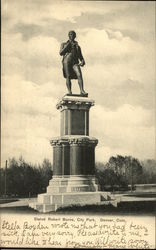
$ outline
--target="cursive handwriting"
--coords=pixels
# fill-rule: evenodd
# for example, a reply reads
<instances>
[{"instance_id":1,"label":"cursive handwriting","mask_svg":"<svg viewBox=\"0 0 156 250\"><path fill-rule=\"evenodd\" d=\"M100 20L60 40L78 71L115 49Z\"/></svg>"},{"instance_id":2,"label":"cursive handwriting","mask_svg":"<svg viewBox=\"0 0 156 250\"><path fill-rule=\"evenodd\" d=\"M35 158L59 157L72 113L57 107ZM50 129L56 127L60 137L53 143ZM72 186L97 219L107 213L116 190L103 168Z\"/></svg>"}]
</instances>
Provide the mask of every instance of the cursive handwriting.
<instances>
[{"instance_id":1,"label":"cursive handwriting","mask_svg":"<svg viewBox=\"0 0 156 250\"><path fill-rule=\"evenodd\" d=\"M26 219L21 221L20 218L15 220L12 218L8 220L6 218L1 221L1 236L0 243L1 247L18 247L16 246L25 247L37 247L41 246L48 247L58 247L81 248L79 247L88 248L90 247L95 248L133 248L131 249L139 248L143 248L147 249L151 248L150 237L149 230L147 224L141 223L131 219L127 220L123 218L102 218L98 217L94 218L93 216L87 217L66 217L68 216L61 217L53 216L34 217L32 216L30 220Z\"/></svg>"}]
</instances>

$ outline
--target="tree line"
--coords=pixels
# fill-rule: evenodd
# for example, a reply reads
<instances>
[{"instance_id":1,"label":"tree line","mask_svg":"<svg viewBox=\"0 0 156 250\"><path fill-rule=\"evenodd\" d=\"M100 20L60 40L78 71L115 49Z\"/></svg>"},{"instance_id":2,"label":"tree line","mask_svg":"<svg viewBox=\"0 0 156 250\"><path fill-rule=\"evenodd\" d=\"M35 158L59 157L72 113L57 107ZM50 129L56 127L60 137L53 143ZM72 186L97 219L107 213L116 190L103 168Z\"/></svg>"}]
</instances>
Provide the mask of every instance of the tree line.
<instances>
[{"instance_id":1,"label":"tree line","mask_svg":"<svg viewBox=\"0 0 156 250\"><path fill-rule=\"evenodd\" d=\"M152 184L156 183L156 161L154 160L149 160L141 161L141 162L137 159L131 156L125 156L117 155L116 157L112 156L107 163L96 163L96 170L95 174L99 184L101 188L101 190L128 190L130 185L132 190L135 188L135 184Z\"/></svg>"},{"instance_id":2,"label":"tree line","mask_svg":"<svg viewBox=\"0 0 156 250\"><path fill-rule=\"evenodd\" d=\"M117 155L116 157L112 156L107 163L96 162L95 175L101 190L128 190L130 184L132 188L137 184L150 184L156 183L156 160L148 160L140 162L139 160L130 156L125 156ZM21 157L17 160L14 158L9 159L7 169L1 168L0 171L0 196L6 194L10 196L19 196L26 197L35 195L46 192L46 189L53 174L52 169L52 165L48 159L44 159L42 163L37 165L36 164L28 163Z\"/></svg>"},{"instance_id":3,"label":"tree line","mask_svg":"<svg viewBox=\"0 0 156 250\"><path fill-rule=\"evenodd\" d=\"M3 168L0 169L0 194L1 196L5 194L15 196L27 196L25 197L36 195L36 194L46 192L46 188L48 185L53 173L52 170L52 165L48 159L44 159L42 163L43 164L33 165L32 163L28 163L21 157L17 160L14 158L9 159L8 163L8 167L6 170ZM5 184L6 181L6 186Z\"/></svg>"}]
</instances>

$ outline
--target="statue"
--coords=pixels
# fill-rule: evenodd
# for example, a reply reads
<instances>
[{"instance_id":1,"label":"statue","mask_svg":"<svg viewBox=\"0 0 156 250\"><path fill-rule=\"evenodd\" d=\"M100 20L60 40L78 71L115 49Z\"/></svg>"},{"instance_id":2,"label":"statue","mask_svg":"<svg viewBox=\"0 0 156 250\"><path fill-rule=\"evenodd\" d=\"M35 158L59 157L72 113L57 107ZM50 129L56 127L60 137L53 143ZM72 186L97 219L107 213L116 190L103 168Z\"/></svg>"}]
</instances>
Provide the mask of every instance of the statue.
<instances>
[{"instance_id":1,"label":"statue","mask_svg":"<svg viewBox=\"0 0 156 250\"><path fill-rule=\"evenodd\" d=\"M75 41L76 36L76 32L74 31L69 31L68 36L69 36L69 40L66 42L61 44L60 53L61 56L63 56L62 65L63 63L63 74L66 79L66 85L68 90L68 94L71 95L72 95L71 86L71 79L78 79L78 83L80 88L80 94L83 96L89 96L87 95L89 94L84 91L82 74L80 66L82 67L86 64L82 55L80 46L79 46L77 41ZM80 63L79 64L79 59L82 62Z\"/></svg>"}]
</instances>

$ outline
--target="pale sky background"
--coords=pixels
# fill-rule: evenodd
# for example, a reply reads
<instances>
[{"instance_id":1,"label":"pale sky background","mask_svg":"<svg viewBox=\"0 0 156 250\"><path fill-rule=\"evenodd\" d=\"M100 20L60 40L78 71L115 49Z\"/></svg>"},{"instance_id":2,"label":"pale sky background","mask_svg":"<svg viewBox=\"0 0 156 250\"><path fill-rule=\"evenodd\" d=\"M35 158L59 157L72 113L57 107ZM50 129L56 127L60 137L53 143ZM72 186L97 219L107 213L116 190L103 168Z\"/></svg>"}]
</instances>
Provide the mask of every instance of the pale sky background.
<instances>
[{"instance_id":1,"label":"pale sky background","mask_svg":"<svg viewBox=\"0 0 156 250\"><path fill-rule=\"evenodd\" d=\"M87 65L82 69L84 78L85 90L89 93L89 97L95 100L95 105L90 111L90 135L96 137L99 141L96 151L96 161L107 161L110 156L119 154L124 155L131 155L140 159L155 158L155 2L126 1L70 1L36 0L2 0L2 124L2 141L1 160L4 167L5 160L12 156L17 158L21 155L29 162L38 163L47 157L52 163L52 148L48 140L59 135L60 119L60 114L55 107L58 100L67 92L62 70L61 58L59 54L60 43L68 40L67 34L69 30L75 30L77 34L77 40L80 45ZM77 81L73 81L73 92L79 93Z\"/></svg>"}]
</instances>

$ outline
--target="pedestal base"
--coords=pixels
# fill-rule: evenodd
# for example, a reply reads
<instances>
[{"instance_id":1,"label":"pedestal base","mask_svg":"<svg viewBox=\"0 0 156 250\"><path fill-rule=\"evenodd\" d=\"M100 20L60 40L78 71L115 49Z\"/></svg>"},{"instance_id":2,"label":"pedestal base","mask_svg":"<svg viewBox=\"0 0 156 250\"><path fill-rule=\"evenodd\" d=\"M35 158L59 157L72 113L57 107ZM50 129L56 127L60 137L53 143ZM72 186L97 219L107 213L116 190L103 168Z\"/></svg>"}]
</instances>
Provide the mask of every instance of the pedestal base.
<instances>
[{"instance_id":1,"label":"pedestal base","mask_svg":"<svg viewBox=\"0 0 156 250\"><path fill-rule=\"evenodd\" d=\"M99 192L98 189L98 185L96 184L96 180L94 176L54 176L52 180L50 180L49 185L47 188L47 193L41 194L39 194L37 198L37 202L30 203L29 206L34 209L40 212L46 213L47 212L56 211L58 208L67 206L76 205L84 205L99 204L104 201L108 201L110 196L110 192Z\"/></svg>"},{"instance_id":2,"label":"pedestal base","mask_svg":"<svg viewBox=\"0 0 156 250\"><path fill-rule=\"evenodd\" d=\"M50 180L49 185L47 188L47 194L60 193L79 192L91 192L98 191L98 186L96 183L95 177L94 176L76 175L71 176L65 175L63 176L54 176L52 180Z\"/></svg>"}]
</instances>

